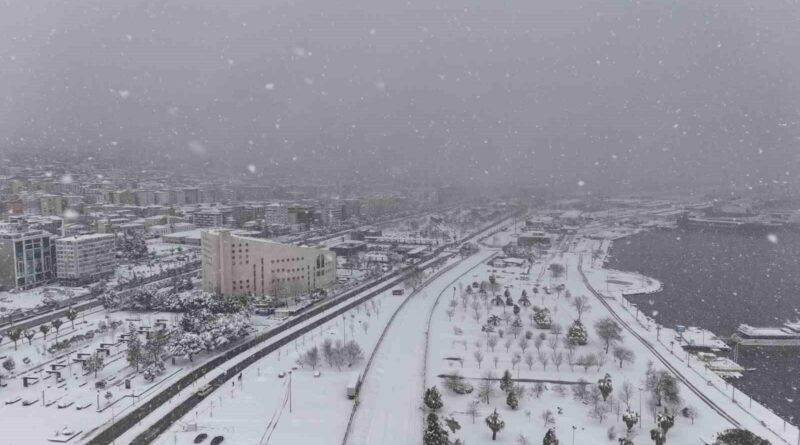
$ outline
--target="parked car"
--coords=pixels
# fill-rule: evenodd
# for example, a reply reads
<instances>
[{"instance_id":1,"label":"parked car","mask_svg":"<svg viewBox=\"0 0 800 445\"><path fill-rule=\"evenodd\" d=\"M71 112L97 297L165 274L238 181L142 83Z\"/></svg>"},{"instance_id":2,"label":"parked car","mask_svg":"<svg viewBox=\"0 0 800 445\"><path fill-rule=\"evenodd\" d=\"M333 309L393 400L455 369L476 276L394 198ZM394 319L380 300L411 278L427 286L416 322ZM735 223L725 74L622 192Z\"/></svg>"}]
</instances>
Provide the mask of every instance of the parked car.
<instances>
[{"instance_id":1,"label":"parked car","mask_svg":"<svg viewBox=\"0 0 800 445\"><path fill-rule=\"evenodd\" d=\"M215 436L210 443L210 445L217 445L221 444L224 440L224 436Z\"/></svg>"},{"instance_id":2,"label":"parked car","mask_svg":"<svg viewBox=\"0 0 800 445\"><path fill-rule=\"evenodd\" d=\"M208 434L204 433L200 433L202 434L197 435L194 440L193 443L197 444L201 443L208 438Z\"/></svg>"}]
</instances>

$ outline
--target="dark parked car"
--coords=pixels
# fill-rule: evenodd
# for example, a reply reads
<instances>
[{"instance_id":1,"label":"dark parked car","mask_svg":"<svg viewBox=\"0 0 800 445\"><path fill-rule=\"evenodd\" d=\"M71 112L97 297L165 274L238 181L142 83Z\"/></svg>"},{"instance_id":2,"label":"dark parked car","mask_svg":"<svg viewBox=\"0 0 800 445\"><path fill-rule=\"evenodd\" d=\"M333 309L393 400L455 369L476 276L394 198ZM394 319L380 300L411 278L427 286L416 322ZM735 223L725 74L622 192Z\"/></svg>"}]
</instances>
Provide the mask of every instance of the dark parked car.
<instances>
[{"instance_id":1,"label":"dark parked car","mask_svg":"<svg viewBox=\"0 0 800 445\"><path fill-rule=\"evenodd\" d=\"M224 437L222 436L215 436L210 443L210 445L217 445L221 444L224 440Z\"/></svg>"},{"instance_id":2,"label":"dark parked car","mask_svg":"<svg viewBox=\"0 0 800 445\"><path fill-rule=\"evenodd\" d=\"M206 433L202 433L195 437L195 438L193 442L196 444L202 443L208 436Z\"/></svg>"}]
</instances>

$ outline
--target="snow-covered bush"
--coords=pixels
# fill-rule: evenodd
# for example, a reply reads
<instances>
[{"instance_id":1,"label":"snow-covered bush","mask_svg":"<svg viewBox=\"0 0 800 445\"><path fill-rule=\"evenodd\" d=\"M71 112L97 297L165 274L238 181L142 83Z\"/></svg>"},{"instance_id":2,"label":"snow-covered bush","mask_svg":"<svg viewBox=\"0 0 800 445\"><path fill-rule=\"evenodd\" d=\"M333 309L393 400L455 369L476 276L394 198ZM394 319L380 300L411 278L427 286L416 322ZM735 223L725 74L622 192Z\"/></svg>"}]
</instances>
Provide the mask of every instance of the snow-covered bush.
<instances>
[{"instance_id":1,"label":"snow-covered bush","mask_svg":"<svg viewBox=\"0 0 800 445\"><path fill-rule=\"evenodd\" d=\"M165 372L166 368L162 361L157 361L152 363L145 368L143 372L143 376L146 381L151 382L157 377Z\"/></svg>"},{"instance_id":2,"label":"snow-covered bush","mask_svg":"<svg viewBox=\"0 0 800 445\"><path fill-rule=\"evenodd\" d=\"M534 309L534 313L533 320L536 325L538 329L550 329L552 322L552 318L549 309L545 308L542 308L538 310Z\"/></svg>"},{"instance_id":3,"label":"snow-covered bush","mask_svg":"<svg viewBox=\"0 0 800 445\"><path fill-rule=\"evenodd\" d=\"M576 320L570 327L568 330L567 337L570 344L575 345L586 345L588 341L588 333L586 329L580 321Z\"/></svg>"}]
</instances>

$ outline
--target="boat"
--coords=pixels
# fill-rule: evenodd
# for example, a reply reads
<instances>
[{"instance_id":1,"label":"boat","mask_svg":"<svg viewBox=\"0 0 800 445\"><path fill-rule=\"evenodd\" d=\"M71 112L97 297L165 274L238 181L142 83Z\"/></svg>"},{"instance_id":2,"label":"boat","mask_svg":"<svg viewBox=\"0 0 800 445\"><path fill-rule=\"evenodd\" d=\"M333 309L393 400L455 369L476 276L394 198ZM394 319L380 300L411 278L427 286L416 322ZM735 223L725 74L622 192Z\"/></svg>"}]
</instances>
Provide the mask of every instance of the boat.
<instances>
[{"instance_id":1,"label":"boat","mask_svg":"<svg viewBox=\"0 0 800 445\"><path fill-rule=\"evenodd\" d=\"M745 324L741 324L731 338L736 344L747 346L800 346L800 322L788 322L780 327L756 327Z\"/></svg>"}]
</instances>

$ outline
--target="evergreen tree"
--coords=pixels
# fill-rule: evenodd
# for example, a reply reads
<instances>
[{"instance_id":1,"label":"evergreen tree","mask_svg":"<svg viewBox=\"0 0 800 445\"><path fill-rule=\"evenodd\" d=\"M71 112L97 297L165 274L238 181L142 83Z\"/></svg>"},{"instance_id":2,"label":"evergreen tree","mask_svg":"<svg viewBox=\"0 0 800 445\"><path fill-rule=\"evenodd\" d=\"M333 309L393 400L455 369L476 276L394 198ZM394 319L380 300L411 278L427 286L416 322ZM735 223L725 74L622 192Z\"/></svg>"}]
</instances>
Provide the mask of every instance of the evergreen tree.
<instances>
[{"instance_id":1,"label":"evergreen tree","mask_svg":"<svg viewBox=\"0 0 800 445\"><path fill-rule=\"evenodd\" d=\"M559 442L556 436L555 429L553 428L549 428L543 440L543 445L557 445L560 443Z\"/></svg>"},{"instance_id":2,"label":"evergreen tree","mask_svg":"<svg viewBox=\"0 0 800 445\"><path fill-rule=\"evenodd\" d=\"M718 435L714 445L770 445L770 442L758 436L747 430L741 429L728 429Z\"/></svg>"},{"instance_id":3,"label":"evergreen tree","mask_svg":"<svg viewBox=\"0 0 800 445\"><path fill-rule=\"evenodd\" d=\"M500 416L495 409L493 413L488 416L485 420L486 423L492 432L492 440L496 440L496 434L505 427L505 422L501 420Z\"/></svg>"},{"instance_id":4,"label":"evergreen tree","mask_svg":"<svg viewBox=\"0 0 800 445\"><path fill-rule=\"evenodd\" d=\"M444 420L445 424L448 428L453 433L461 429L460 423L451 416L452 417L446 418Z\"/></svg>"},{"instance_id":5,"label":"evergreen tree","mask_svg":"<svg viewBox=\"0 0 800 445\"><path fill-rule=\"evenodd\" d=\"M507 370L505 370L503 375L500 381L500 389L505 392L509 392L513 390L514 384L511 373Z\"/></svg>"},{"instance_id":6,"label":"evergreen tree","mask_svg":"<svg viewBox=\"0 0 800 445\"><path fill-rule=\"evenodd\" d=\"M17 349L17 343L20 339L22 335L22 330L20 329L14 329L7 332L7 334L8 338L13 341L15 352Z\"/></svg>"},{"instance_id":7,"label":"evergreen tree","mask_svg":"<svg viewBox=\"0 0 800 445\"><path fill-rule=\"evenodd\" d=\"M139 367L143 357L141 340L132 322L129 327L127 346L127 352L126 357L129 364L136 368L136 372L139 372Z\"/></svg>"},{"instance_id":8,"label":"evergreen tree","mask_svg":"<svg viewBox=\"0 0 800 445\"><path fill-rule=\"evenodd\" d=\"M545 308L542 308L534 311L533 321L539 329L549 329L552 324L552 318L549 309Z\"/></svg>"},{"instance_id":9,"label":"evergreen tree","mask_svg":"<svg viewBox=\"0 0 800 445\"><path fill-rule=\"evenodd\" d=\"M39 326L39 330L42 332L44 339L45 343L46 341L46 337L50 330L50 325L46 324L42 324Z\"/></svg>"},{"instance_id":10,"label":"evergreen tree","mask_svg":"<svg viewBox=\"0 0 800 445\"><path fill-rule=\"evenodd\" d=\"M663 413L659 413L656 418L656 423L661 430L663 434L664 442L666 442L666 437L668 432L674 425L674 416L665 412Z\"/></svg>"},{"instance_id":11,"label":"evergreen tree","mask_svg":"<svg viewBox=\"0 0 800 445\"><path fill-rule=\"evenodd\" d=\"M626 426L629 433L635 425L635 424L639 422L639 414L628 410L627 410L622 414L622 419Z\"/></svg>"},{"instance_id":12,"label":"evergreen tree","mask_svg":"<svg viewBox=\"0 0 800 445\"><path fill-rule=\"evenodd\" d=\"M65 314L66 318L70 321L73 329L74 329L74 321L77 319L78 313L74 308L69 308L66 312Z\"/></svg>"},{"instance_id":13,"label":"evergreen tree","mask_svg":"<svg viewBox=\"0 0 800 445\"><path fill-rule=\"evenodd\" d=\"M58 338L59 332L61 325L62 327L63 321L60 319L56 319L52 321L51 324L56 331L56 341Z\"/></svg>"},{"instance_id":14,"label":"evergreen tree","mask_svg":"<svg viewBox=\"0 0 800 445\"><path fill-rule=\"evenodd\" d=\"M508 393L506 401L507 405L513 410L515 410L518 408L519 404L517 393L515 390L510 390Z\"/></svg>"},{"instance_id":15,"label":"evergreen tree","mask_svg":"<svg viewBox=\"0 0 800 445\"><path fill-rule=\"evenodd\" d=\"M31 330L28 330L24 331L24 333L25 338L29 341L29 345L33 344L32 343L32 341L35 336L35 331Z\"/></svg>"},{"instance_id":16,"label":"evergreen tree","mask_svg":"<svg viewBox=\"0 0 800 445\"><path fill-rule=\"evenodd\" d=\"M664 445L666 442L665 436L661 430L655 428L650 430L650 434L651 440L653 440L655 444L656 445Z\"/></svg>"},{"instance_id":17,"label":"evergreen tree","mask_svg":"<svg viewBox=\"0 0 800 445\"><path fill-rule=\"evenodd\" d=\"M423 435L423 445L449 445L449 434L440 424L438 417L435 413L428 413L426 428Z\"/></svg>"},{"instance_id":18,"label":"evergreen tree","mask_svg":"<svg viewBox=\"0 0 800 445\"><path fill-rule=\"evenodd\" d=\"M443 403L439 392L436 386L433 387L426 389L424 396L424 403L427 408L433 411L443 408Z\"/></svg>"},{"instance_id":19,"label":"evergreen tree","mask_svg":"<svg viewBox=\"0 0 800 445\"><path fill-rule=\"evenodd\" d=\"M586 345L588 341L588 333L586 329L580 321L576 320L570 327L567 334L567 338L570 344L575 345Z\"/></svg>"},{"instance_id":20,"label":"evergreen tree","mask_svg":"<svg viewBox=\"0 0 800 445\"><path fill-rule=\"evenodd\" d=\"M603 378L598 381L598 388L603 398L603 401L606 401L608 397L611 393L613 389L611 378L609 374L606 374Z\"/></svg>"}]
</instances>

